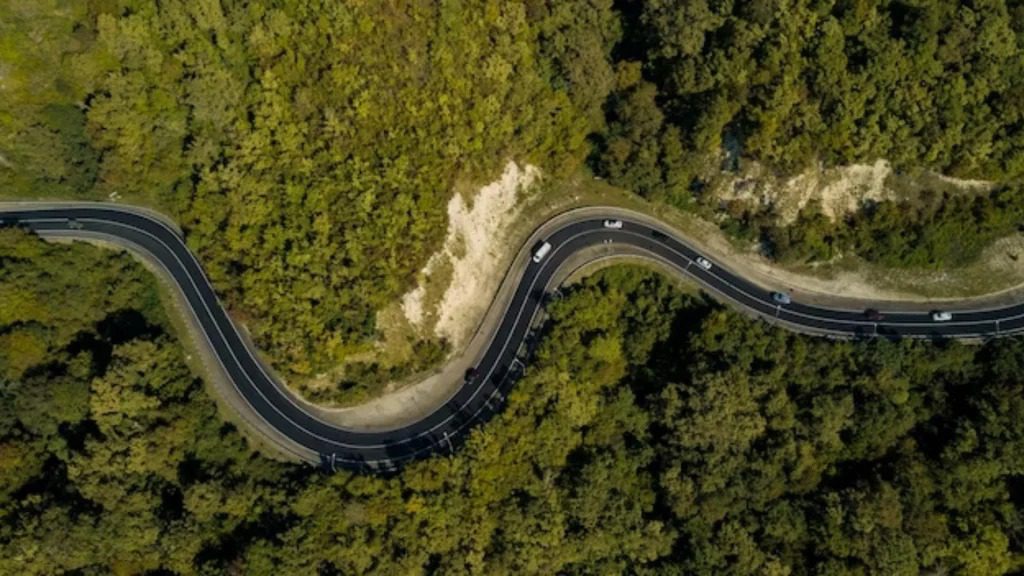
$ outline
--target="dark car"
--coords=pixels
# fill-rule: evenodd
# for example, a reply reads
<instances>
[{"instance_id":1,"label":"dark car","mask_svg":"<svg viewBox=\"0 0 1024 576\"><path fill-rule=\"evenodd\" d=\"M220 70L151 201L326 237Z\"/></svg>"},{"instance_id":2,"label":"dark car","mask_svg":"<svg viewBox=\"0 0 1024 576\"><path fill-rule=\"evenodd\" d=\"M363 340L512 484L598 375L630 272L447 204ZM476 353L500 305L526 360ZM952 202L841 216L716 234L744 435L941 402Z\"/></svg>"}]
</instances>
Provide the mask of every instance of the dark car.
<instances>
[{"instance_id":1,"label":"dark car","mask_svg":"<svg viewBox=\"0 0 1024 576\"><path fill-rule=\"evenodd\" d=\"M479 373L478 369L475 367L470 367L465 371L464 378L466 382L471 382L475 380Z\"/></svg>"},{"instance_id":2,"label":"dark car","mask_svg":"<svg viewBox=\"0 0 1024 576\"><path fill-rule=\"evenodd\" d=\"M866 319L873 321L879 321L884 319L884 315L876 309L870 308L865 310L864 315Z\"/></svg>"}]
</instances>

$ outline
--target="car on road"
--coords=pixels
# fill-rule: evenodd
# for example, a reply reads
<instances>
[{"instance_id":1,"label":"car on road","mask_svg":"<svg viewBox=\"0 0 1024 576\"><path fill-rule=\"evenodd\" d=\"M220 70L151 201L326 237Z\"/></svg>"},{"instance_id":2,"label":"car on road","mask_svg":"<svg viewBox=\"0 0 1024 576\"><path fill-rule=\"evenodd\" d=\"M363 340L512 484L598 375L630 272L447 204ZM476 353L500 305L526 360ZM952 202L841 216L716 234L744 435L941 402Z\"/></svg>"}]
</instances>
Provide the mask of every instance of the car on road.
<instances>
[{"instance_id":1,"label":"car on road","mask_svg":"<svg viewBox=\"0 0 1024 576\"><path fill-rule=\"evenodd\" d=\"M80 230L84 227L78 220L70 217L67 221L68 228L76 230Z\"/></svg>"},{"instance_id":2,"label":"car on road","mask_svg":"<svg viewBox=\"0 0 1024 576\"><path fill-rule=\"evenodd\" d=\"M771 294L772 300L779 304L791 304L791 298L788 293L780 292L772 292Z\"/></svg>"},{"instance_id":3,"label":"car on road","mask_svg":"<svg viewBox=\"0 0 1024 576\"><path fill-rule=\"evenodd\" d=\"M952 313L944 311L937 311L939 310L931 312L931 319L936 322L944 322L952 320L953 316Z\"/></svg>"},{"instance_id":4,"label":"car on road","mask_svg":"<svg viewBox=\"0 0 1024 576\"><path fill-rule=\"evenodd\" d=\"M541 262L546 255L551 251L552 247L549 242L545 242L536 249L533 255L533 262L537 263Z\"/></svg>"},{"instance_id":5,"label":"car on road","mask_svg":"<svg viewBox=\"0 0 1024 576\"><path fill-rule=\"evenodd\" d=\"M697 265L706 270L711 270L713 266L711 262L707 259L703 257L697 257L695 261Z\"/></svg>"},{"instance_id":6,"label":"car on road","mask_svg":"<svg viewBox=\"0 0 1024 576\"><path fill-rule=\"evenodd\" d=\"M479 374L478 368L474 366L467 369L464 375L464 379L466 383L471 383L476 379Z\"/></svg>"},{"instance_id":7,"label":"car on road","mask_svg":"<svg viewBox=\"0 0 1024 576\"><path fill-rule=\"evenodd\" d=\"M621 229L623 226L623 222L620 220L606 219L603 223L603 227L610 229Z\"/></svg>"},{"instance_id":8,"label":"car on road","mask_svg":"<svg viewBox=\"0 0 1024 576\"><path fill-rule=\"evenodd\" d=\"M884 315L876 309L869 308L864 311L864 315L866 319L873 321L879 321L884 319Z\"/></svg>"}]
</instances>

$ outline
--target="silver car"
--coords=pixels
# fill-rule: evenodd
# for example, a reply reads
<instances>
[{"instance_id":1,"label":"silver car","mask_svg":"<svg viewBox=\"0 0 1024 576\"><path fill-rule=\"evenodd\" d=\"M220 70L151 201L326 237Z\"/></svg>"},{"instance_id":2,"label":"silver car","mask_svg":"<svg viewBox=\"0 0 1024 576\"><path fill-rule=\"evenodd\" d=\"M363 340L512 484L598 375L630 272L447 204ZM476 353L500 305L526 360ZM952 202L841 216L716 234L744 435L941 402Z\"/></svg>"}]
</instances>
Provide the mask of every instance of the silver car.
<instances>
[{"instance_id":1,"label":"silver car","mask_svg":"<svg viewBox=\"0 0 1024 576\"><path fill-rule=\"evenodd\" d=\"M779 304L791 304L791 298L788 293L780 292L772 292L771 296L774 301Z\"/></svg>"}]
</instances>

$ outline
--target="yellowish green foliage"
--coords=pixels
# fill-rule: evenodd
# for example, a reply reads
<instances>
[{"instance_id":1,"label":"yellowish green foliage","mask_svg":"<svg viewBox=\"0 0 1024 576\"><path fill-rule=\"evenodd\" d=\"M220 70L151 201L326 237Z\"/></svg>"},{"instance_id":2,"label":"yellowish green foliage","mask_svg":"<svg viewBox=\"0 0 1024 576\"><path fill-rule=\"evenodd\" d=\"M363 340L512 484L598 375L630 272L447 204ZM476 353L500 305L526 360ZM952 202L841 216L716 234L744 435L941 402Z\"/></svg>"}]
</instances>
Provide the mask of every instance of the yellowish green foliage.
<instances>
[{"instance_id":1,"label":"yellowish green foliage","mask_svg":"<svg viewBox=\"0 0 1024 576\"><path fill-rule=\"evenodd\" d=\"M0 121L8 123L0 140L0 186L5 196L117 198L159 206L177 216L221 294L249 322L256 340L284 372L308 375L333 365L375 337L375 311L402 293L445 235L447 202L456 179L484 181L511 158L538 164L556 176L580 166L589 146L585 137L602 124L601 104L610 87L610 51L620 29L607 0L569 2L472 0L456 2L210 1L124 1L54 2L6 2L0 12Z\"/></svg>"}]
</instances>

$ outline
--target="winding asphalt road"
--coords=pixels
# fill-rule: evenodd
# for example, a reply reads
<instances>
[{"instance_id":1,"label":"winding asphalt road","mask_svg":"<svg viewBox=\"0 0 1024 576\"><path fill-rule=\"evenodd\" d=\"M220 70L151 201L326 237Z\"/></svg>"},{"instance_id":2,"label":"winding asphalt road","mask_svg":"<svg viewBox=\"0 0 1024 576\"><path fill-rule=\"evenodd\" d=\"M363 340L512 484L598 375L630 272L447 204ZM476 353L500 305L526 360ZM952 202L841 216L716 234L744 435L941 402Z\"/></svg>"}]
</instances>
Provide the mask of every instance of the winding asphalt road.
<instances>
[{"instance_id":1,"label":"winding asphalt road","mask_svg":"<svg viewBox=\"0 0 1024 576\"><path fill-rule=\"evenodd\" d=\"M988 309L951 308L955 315L950 322L933 322L929 313L882 310L882 320L870 321L862 310L817 307L794 301L786 305L776 304L770 292L717 264L706 270L694 263L700 253L669 232L638 221L623 220L622 229L607 229L600 217L569 221L546 236L553 249L540 263L530 262L522 273L514 293L477 366L476 373L439 409L413 424L390 431L362 431L342 428L319 419L272 377L247 344L219 302L208 278L176 230L162 220L139 211L100 204L76 207L3 209L0 214L2 224L22 226L47 236L110 240L137 251L163 267L182 294L211 350L240 397L261 421L287 441L296 457L330 468L383 471L395 469L402 463L437 452L453 451L472 426L493 416L500 409L509 390L521 374L534 320L553 284L559 265L584 249L604 244L604 253L619 251L639 252L689 275L711 294L736 307L761 316L784 327L813 334L852 337L986 338L1024 332L1024 304Z\"/></svg>"}]
</instances>

